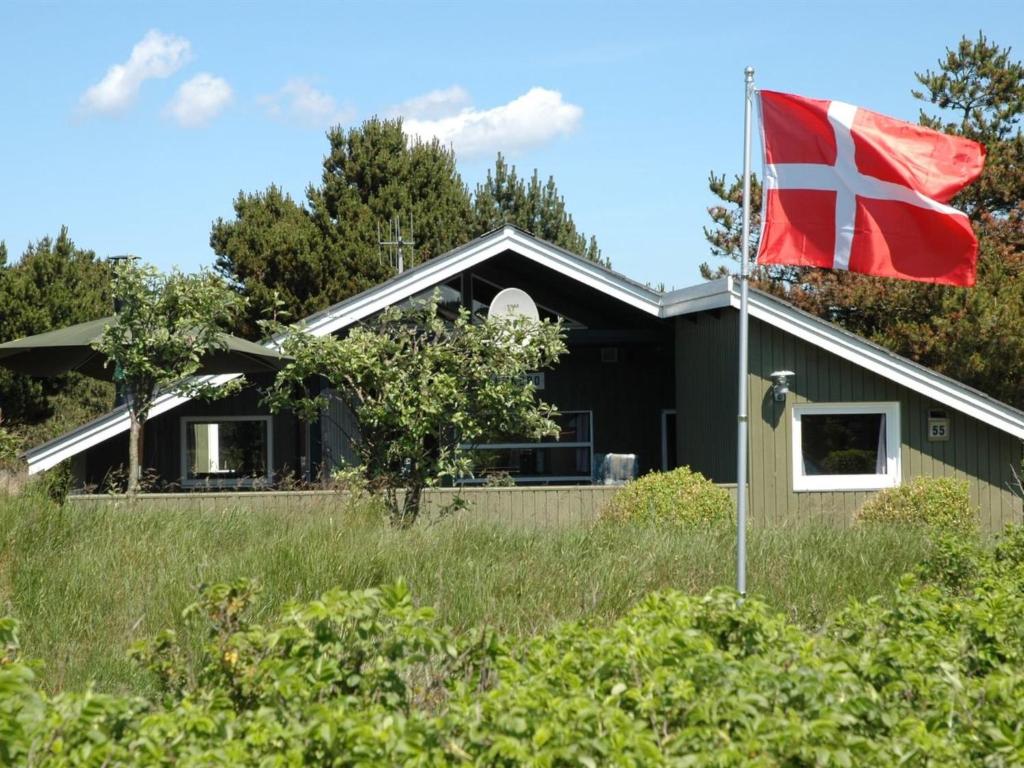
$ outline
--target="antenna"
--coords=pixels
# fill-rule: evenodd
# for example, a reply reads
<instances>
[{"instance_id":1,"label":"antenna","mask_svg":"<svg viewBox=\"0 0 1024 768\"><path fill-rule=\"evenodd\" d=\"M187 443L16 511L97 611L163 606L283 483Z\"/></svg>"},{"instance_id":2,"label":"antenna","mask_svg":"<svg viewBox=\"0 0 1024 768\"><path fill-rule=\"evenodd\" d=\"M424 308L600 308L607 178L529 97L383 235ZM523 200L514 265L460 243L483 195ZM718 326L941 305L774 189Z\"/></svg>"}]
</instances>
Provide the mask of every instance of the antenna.
<instances>
[{"instance_id":1,"label":"antenna","mask_svg":"<svg viewBox=\"0 0 1024 768\"><path fill-rule=\"evenodd\" d=\"M388 227L388 240L382 239L380 224L378 222L378 241L380 258L388 263L395 269L397 274L401 274L406 269L406 249L408 249L408 261L410 267L414 265L414 248L415 244L412 213L409 217L409 239L404 239L399 216L394 217Z\"/></svg>"}]
</instances>

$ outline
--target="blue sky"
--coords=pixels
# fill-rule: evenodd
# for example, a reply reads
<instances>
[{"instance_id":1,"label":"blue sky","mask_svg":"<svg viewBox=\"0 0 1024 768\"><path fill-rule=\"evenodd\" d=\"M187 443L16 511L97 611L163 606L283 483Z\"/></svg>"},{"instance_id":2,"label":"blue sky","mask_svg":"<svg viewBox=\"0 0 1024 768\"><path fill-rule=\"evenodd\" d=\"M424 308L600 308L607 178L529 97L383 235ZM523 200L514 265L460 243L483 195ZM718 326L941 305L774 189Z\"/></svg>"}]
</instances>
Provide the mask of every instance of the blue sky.
<instances>
[{"instance_id":1,"label":"blue sky","mask_svg":"<svg viewBox=\"0 0 1024 768\"><path fill-rule=\"evenodd\" d=\"M595 235L615 268L637 279L679 287L698 281L697 265L709 257L701 229L706 221L708 171L739 172L741 158L743 67L753 64L761 87L844 101L915 121L914 72L933 66L948 45L979 30L1024 58L1024 4L1015 2L891 2L751 3L560 2L160 3L3 3L0 7L0 234L15 259L28 243L67 225L75 242L104 256L132 252L164 268L194 269L214 261L207 241L212 220L231 216L234 196L276 183L300 199L308 182L319 180L325 128L336 121L350 126L373 114L403 114L418 131L438 134L455 145L463 178L473 188L502 149L521 172L554 176L580 229Z\"/></svg>"}]
</instances>

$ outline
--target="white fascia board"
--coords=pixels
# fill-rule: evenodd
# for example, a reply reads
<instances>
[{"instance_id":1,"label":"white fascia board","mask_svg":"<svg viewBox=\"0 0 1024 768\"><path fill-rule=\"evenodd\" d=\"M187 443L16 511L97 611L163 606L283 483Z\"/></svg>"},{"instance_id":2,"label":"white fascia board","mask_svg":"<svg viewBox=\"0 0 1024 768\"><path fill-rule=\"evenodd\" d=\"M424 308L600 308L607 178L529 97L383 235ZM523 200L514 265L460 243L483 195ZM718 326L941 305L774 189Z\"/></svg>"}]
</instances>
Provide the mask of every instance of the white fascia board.
<instances>
[{"instance_id":1,"label":"white fascia board","mask_svg":"<svg viewBox=\"0 0 1024 768\"><path fill-rule=\"evenodd\" d=\"M670 292L663 297L661 317L666 318L726 307L733 305L732 284L732 277L726 277L690 287Z\"/></svg>"},{"instance_id":2,"label":"white fascia board","mask_svg":"<svg viewBox=\"0 0 1024 768\"><path fill-rule=\"evenodd\" d=\"M304 329L317 337L341 330L392 305L454 277L463 272L508 250L523 256L656 317L660 315L659 294L615 277L599 267L593 267L575 257L563 254L511 228L507 228L498 234L447 258L438 258L409 273L409 280L400 279L380 288L368 290L360 297L342 303L335 312L328 312L306 325Z\"/></svg>"},{"instance_id":3,"label":"white fascia board","mask_svg":"<svg viewBox=\"0 0 1024 768\"><path fill-rule=\"evenodd\" d=\"M656 317L661 316L661 293L618 276L581 258L550 247L517 230L509 228L504 231L502 239L507 243L513 243L517 246L515 250L522 255L616 299Z\"/></svg>"},{"instance_id":4,"label":"white fascia board","mask_svg":"<svg viewBox=\"0 0 1024 768\"><path fill-rule=\"evenodd\" d=\"M49 469L80 452L129 430L130 422L127 410L121 407L96 420L88 423L59 438L27 451L25 455L29 476ZM186 395L168 393L157 396L149 412L149 417L157 416L191 400ZM208 383L219 386L239 377L237 374L223 374L215 376L204 377Z\"/></svg>"},{"instance_id":5,"label":"white fascia board","mask_svg":"<svg viewBox=\"0 0 1024 768\"><path fill-rule=\"evenodd\" d=\"M918 392L1017 438L1024 439L1024 415L1008 407L1000 407L999 403L980 397L955 382L902 359L852 335L832 327L827 323L752 294L750 298L749 310L751 316L912 390Z\"/></svg>"}]
</instances>

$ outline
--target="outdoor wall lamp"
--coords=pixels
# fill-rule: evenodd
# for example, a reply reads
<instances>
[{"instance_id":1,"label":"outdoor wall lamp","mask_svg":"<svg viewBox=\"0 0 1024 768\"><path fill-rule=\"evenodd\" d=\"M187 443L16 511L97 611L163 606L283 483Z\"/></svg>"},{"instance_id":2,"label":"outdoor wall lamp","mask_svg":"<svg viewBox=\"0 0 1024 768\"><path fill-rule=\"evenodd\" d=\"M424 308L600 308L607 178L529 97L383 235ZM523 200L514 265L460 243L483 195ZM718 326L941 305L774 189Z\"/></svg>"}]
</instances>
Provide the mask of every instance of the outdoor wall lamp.
<instances>
[{"instance_id":1,"label":"outdoor wall lamp","mask_svg":"<svg viewBox=\"0 0 1024 768\"><path fill-rule=\"evenodd\" d=\"M770 375L773 384L772 388L774 400L778 402L784 402L789 391L790 379L796 375L793 371L785 370L772 372Z\"/></svg>"}]
</instances>

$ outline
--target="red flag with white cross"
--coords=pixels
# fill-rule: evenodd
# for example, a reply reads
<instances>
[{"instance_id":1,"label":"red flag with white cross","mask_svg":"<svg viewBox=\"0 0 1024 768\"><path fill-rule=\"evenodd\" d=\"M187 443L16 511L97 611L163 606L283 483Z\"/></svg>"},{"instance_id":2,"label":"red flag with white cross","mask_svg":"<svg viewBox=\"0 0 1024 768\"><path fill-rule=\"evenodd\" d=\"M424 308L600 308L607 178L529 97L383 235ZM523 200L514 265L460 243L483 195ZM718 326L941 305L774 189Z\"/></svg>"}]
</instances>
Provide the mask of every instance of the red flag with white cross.
<instances>
[{"instance_id":1,"label":"red flag with white cross","mask_svg":"<svg viewBox=\"0 0 1024 768\"><path fill-rule=\"evenodd\" d=\"M761 90L759 100L764 150L763 224L757 263L819 267L928 282L969 286L974 284L978 243L966 214L946 204L957 192L980 176L985 155L985 146L837 101L820 100Z\"/></svg>"}]
</instances>

